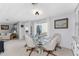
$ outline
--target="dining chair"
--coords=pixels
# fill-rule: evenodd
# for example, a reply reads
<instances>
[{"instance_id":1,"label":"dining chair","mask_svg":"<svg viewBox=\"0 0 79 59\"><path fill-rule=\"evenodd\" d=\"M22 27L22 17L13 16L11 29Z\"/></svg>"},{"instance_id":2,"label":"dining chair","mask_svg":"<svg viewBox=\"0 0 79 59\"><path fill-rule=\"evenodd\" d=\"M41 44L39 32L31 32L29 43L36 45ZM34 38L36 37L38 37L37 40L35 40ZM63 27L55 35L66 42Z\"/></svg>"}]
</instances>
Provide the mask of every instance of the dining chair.
<instances>
[{"instance_id":1,"label":"dining chair","mask_svg":"<svg viewBox=\"0 0 79 59\"><path fill-rule=\"evenodd\" d=\"M30 51L29 56L30 56L33 51L34 51L36 46L35 45L32 38L29 36L27 35L25 36L26 44L25 46L27 47L26 51Z\"/></svg>"},{"instance_id":2,"label":"dining chair","mask_svg":"<svg viewBox=\"0 0 79 59\"><path fill-rule=\"evenodd\" d=\"M60 46L60 40L61 42L60 38L61 40L61 35L59 33L55 33L51 39L52 40L43 46L44 50L44 52L47 52L47 56L50 54L56 56L56 55L52 52L56 50L56 47Z\"/></svg>"}]
</instances>

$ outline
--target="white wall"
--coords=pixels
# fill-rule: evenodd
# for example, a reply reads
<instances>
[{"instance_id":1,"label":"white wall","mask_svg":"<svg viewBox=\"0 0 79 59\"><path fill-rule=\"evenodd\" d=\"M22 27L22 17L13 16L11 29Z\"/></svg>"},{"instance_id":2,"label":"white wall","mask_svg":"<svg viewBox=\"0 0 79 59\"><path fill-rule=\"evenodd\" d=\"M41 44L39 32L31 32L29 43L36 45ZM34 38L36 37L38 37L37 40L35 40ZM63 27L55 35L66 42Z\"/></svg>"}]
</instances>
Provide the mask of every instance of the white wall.
<instances>
[{"instance_id":1,"label":"white wall","mask_svg":"<svg viewBox=\"0 0 79 59\"><path fill-rule=\"evenodd\" d=\"M18 26L19 34L19 38L20 40L25 39L25 35L27 35L25 34L30 35L30 28L31 23L29 22L20 22L18 23L19 27ZM28 34L26 33L25 28L26 26L27 28L28 26L29 30ZM24 27L21 27L21 25L24 25Z\"/></svg>"},{"instance_id":2,"label":"white wall","mask_svg":"<svg viewBox=\"0 0 79 59\"><path fill-rule=\"evenodd\" d=\"M51 25L52 29L50 33L51 33L52 36L54 33L60 33L62 35L61 46L68 48L72 48L72 37L74 33L75 29L74 23L75 21L75 13L71 14L63 15L55 17L51 20ZM69 25L68 29L54 29L54 20L61 19L63 18L68 18L68 25Z\"/></svg>"},{"instance_id":3,"label":"white wall","mask_svg":"<svg viewBox=\"0 0 79 59\"><path fill-rule=\"evenodd\" d=\"M18 23L19 27L18 26L19 30L18 28L19 32L19 38L20 40L23 39L24 33L24 27L21 27L21 25L25 25L21 22Z\"/></svg>"}]
</instances>

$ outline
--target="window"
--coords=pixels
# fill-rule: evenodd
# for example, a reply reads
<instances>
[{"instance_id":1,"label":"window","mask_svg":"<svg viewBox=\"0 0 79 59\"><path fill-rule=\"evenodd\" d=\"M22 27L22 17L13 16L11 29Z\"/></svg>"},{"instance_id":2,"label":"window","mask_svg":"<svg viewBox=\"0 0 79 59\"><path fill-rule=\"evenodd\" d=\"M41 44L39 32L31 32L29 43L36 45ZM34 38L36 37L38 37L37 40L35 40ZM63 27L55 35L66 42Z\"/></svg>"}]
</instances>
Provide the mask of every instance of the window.
<instances>
[{"instance_id":1,"label":"window","mask_svg":"<svg viewBox=\"0 0 79 59\"><path fill-rule=\"evenodd\" d=\"M48 35L48 23L38 23L40 24L35 24L35 36L37 34L41 34Z\"/></svg>"}]
</instances>

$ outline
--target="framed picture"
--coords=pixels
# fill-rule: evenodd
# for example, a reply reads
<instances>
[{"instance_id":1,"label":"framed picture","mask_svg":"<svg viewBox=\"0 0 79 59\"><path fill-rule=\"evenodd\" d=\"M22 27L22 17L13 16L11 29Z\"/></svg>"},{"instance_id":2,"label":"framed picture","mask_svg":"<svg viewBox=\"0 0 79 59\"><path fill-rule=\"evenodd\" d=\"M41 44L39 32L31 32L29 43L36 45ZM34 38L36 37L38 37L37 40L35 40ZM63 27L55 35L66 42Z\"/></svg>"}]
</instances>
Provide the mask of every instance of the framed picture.
<instances>
[{"instance_id":1,"label":"framed picture","mask_svg":"<svg viewBox=\"0 0 79 59\"><path fill-rule=\"evenodd\" d=\"M1 25L1 30L9 30L9 25Z\"/></svg>"},{"instance_id":2,"label":"framed picture","mask_svg":"<svg viewBox=\"0 0 79 59\"><path fill-rule=\"evenodd\" d=\"M68 18L62 18L64 19L59 19L54 21L54 28L57 29L67 29L68 27Z\"/></svg>"}]
</instances>

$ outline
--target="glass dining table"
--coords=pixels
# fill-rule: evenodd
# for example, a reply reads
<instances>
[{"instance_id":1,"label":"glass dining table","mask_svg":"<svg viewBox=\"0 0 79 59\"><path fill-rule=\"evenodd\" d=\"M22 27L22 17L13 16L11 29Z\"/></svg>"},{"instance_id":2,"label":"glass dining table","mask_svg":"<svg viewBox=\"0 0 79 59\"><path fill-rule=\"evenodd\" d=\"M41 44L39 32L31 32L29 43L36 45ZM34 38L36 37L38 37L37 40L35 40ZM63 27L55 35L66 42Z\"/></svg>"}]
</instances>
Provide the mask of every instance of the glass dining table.
<instances>
[{"instance_id":1,"label":"glass dining table","mask_svg":"<svg viewBox=\"0 0 79 59\"><path fill-rule=\"evenodd\" d=\"M40 55L43 53L43 48L44 50L43 45L45 45L48 41L49 43L49 38L43 37L34 37L33 39L35 46L36 44L36 49Z\"/></svg>"}]
</instances>

